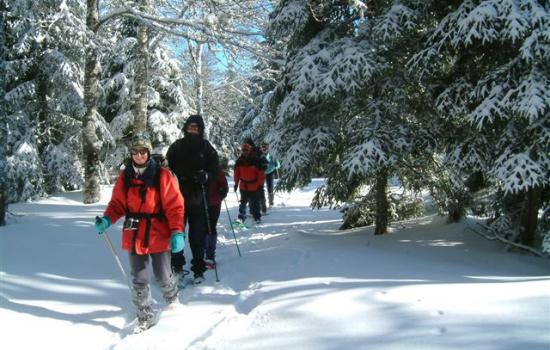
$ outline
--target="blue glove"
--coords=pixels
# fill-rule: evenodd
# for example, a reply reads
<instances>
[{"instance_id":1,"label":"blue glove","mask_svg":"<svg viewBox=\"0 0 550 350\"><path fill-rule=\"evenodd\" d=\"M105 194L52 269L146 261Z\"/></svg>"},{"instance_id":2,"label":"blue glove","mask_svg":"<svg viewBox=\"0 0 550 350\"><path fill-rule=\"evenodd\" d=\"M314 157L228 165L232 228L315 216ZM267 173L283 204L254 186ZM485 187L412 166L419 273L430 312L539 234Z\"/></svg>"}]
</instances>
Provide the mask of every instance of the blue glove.
<instances>
[{"instance_id":1,"label":"blue glove","mask_svg":"<svg viewBox=\"0 0 550 350\"><path fill-rule=\"evenodd\" d=\"M96 216L95 227L96 231L100 234L101 234L106 231L109 226L110 228L111 223L110 219L108 217L104 216L100 218L99 216Z\"/></svg>"},{"instance_id":2,"label":"blue glove","mask_svg":"<svg viewBox=\"0 0 550 350\"><path fill-rule=\"evenodd\" d=\"M183 232L174 232L171 237L170 244L172 253L178 253L184 250L184 244L185 236Z\"/></svg>"}]
</instances>

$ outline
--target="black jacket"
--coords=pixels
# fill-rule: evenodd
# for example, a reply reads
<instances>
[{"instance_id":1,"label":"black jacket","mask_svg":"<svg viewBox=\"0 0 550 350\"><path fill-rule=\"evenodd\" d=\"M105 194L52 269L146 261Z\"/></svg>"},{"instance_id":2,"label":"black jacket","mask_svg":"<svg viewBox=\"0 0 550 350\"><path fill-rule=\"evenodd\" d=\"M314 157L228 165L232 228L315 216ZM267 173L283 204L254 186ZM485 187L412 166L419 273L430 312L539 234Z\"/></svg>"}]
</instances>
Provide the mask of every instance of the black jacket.
<instances>
[{"instance_id":1,"label":"black jacket","mask_svg":"<svg viewBox=\"0 0 550 350\"><path fill-rule=\"evenodd\" d=\"M178 178L180 189L184 198L186 206L193 205L200 205L202 201L202 187L200 183L195 180L196 174L201 170L207 172L209 179L215 180L217 176L219 168L219 161L217 152L209 142L201 137L198 139L194 139L187 134L185 137L176 141L169 147L166 157L170 169ZM205 183L205 190L207 189Z\"/></svg>"}]
</instances>

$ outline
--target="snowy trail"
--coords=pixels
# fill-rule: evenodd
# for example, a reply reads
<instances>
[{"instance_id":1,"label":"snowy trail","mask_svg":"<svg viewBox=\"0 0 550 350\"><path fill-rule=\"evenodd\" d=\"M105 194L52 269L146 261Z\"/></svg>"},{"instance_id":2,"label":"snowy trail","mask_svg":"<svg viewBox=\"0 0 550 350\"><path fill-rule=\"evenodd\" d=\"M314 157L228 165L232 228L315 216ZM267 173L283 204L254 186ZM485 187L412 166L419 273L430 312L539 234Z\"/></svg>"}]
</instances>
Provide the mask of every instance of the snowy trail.
<instances>
[{"instance_id":1,"label":"snowy trail","mask_svg":"<svg viewBox=\"0 0 550 350\"><path fill-rule=\"evenodd\" d=\"M78 193L71 193L34 203L17 204L10 207L14 212L27 213L0 229L1 268L0 273L0 325L5 331L0 344L5 349L53 346L57 349L333 349L351 348L358 349L533 349L547 350L550 345L550 265L547 260L515 253L505 253L500 245L464 231L464 224L446 225L441 218L431 216L396 226L390 235L373 236L371 228L338 232L340 213L327 210L313 211L307 208L317 182L305 189L282 197L262 224L236 234L243 257L238 255L226 212L221 213L219 226L218 263L220 282L215 282L214 271L207 272L205 284L189 286L180 293L181 306L175 310L165 311L155 327L139 335L129 335L127 324L134 318L128 290L105 244L92 230L93 217L101 212L110 193L106 188L102 205L83 205L78 202ZM114 244L120 248L120 224L109 231ZM227 202L232 216L236 216L236 200L230 195ZM119 250L120 257L127 270L127 256ZM162 301L157 288L153 287L153 298Z\"/></svg>"}]
</instances>

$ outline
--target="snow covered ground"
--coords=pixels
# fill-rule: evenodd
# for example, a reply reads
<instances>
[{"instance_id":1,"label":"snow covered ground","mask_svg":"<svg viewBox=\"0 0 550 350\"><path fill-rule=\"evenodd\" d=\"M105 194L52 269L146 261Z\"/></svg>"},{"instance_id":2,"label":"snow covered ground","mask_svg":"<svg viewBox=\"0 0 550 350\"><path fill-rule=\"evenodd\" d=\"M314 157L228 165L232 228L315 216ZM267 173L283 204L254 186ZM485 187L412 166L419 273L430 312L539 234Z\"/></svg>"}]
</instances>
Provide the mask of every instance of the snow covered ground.
<instances>
[{"instance_id":1,"label":"snow covered ground","mask_svg":"<svg viewBox=\"0 0 550 350\"><path fill-rule=\"evenodd\" d=\"M383 349L473 349L550 350L550 265L548 260L516 252L506 253L500 243L487 241L464 228L470 223L447 225L442 218L433 216L394 225L389 235L374 236L371 228L340 231L341 213L328 210L313 211L308 207L314 190L322 180L314 180L308 187L289 194L278 194L275 207L260 226L238 233L240 257L228 224L227 212L223 211L219 225L218 257L220 282L215 282L214 272L208 272L204 285L186 288L180 295L181 307L163 313L157 326L139 335L130 335L129 324L135 315L127 287L104 239L93 231L93 218L102 212L110 195L110 187L104 189L103 202L95 205L83 205L79 191L35 202L10 205L10 211L15 214L0 231L0 344L3 349ZM127 255L120 251L120 222L108 231L128 272ZM232 216L236 216L236 196L230 192L227 203ZM162 308L160 293L153 287L158 309Z\"/></svg>"}]
</instances>

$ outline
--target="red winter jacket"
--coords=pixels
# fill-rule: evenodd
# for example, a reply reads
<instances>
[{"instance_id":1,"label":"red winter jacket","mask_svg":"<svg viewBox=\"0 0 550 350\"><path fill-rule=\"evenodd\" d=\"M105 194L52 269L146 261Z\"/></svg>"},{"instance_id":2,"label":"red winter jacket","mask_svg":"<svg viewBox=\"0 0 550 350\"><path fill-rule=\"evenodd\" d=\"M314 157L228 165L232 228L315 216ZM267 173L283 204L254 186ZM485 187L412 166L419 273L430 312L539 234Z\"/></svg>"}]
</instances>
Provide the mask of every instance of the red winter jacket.
<instances>
[{"instance_id":1,"label":"red winter jacket","mask_svg":"<svg viewBox=\"0 0 550 350\"><path fill-rule=\"evenodd\" d=\"M263 184L265 180L265 172L260 167L259 160L253 152L247 157L243 156L239 157L235 165L234 172L234 178L235 184L239 184L240 190L245 191L255 191L259 189Z\"/></svg>"},{"instance_id":2,"label":"red winter jacket","mask_svg":"<svg viewBox=\"0 0 550 350\"><path fill-rule=\"evenodd\" d=\"M134 251L140 255L162 252L169 250L171 233L184 231L183 217L184 213L184 201L179 189L177 180L170 171L164 168L156 168L161 172L159 180L160 184L158 188L154 186L146 186L145 199L142 203L141 192L143 181L135 178L130 180L133 185L126 191L124 170L121 172L114 187L111 199L105 211L104 215L110 219L113 224L120 218L130 213L145 214L155 214L160 217L141 218L137 231L123 228L122 248L130 252ZM147 235L147 226L149 226L149 234ZM161 209L164 215L160 215Z\"/></svg>"},{"instance_id":3,"label":"red winter jacket","mask_svg":"<svg viewBox=\"0 0 550 350\"><path fill-rule=\"evenodd\" d=\"M221 202L226 196L228 192L228 184L225 172L221 168L218 173L215 181L208 181L208 204L211 206L221 206Z\"/></svg>"}]
</instances>

